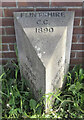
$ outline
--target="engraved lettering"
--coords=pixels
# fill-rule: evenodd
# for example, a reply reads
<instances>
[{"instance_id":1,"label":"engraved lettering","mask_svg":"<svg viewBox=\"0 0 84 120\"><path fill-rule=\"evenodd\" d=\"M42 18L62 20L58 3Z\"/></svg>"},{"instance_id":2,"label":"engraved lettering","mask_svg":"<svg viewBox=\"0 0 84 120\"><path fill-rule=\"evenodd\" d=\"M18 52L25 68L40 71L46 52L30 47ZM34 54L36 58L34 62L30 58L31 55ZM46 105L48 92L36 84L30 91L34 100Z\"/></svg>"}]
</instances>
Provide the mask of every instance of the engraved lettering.
<instances>
[{"instance_id":1,"label":"engraved lettering","mask_svg":"<svg viewBox=\"0 0 84 120\"><path fill-rule=\"evenodd\" d=\"M46 26L48 24L48 20L44 20L43 22Z\"/></svg>"},{"instance_id":2,"label":"engraved lettering","mask_svg":"<svg viewBox=\"0 0 84 120\"><path fill-rule=\"evenodd\" d=\"M45 33L50 32L50 33L54 32L54 28L49 28L45 27L47 28L35 28L36 33Z\"/></svg>"},{"instance_id":3,"label":"engraved lettering","mask_svg":"<svg viewBox=\"0 0 84 120\"><path fill-rule=\"evenodd\" d=\"M41 20L39 20L35 23L40 24L41 24Z\"/></svg>"},{"instance_id":4,"label":"engraved lettering","mask_svg":"<svg viewBox=\"0 0 84 120\"><path fill-rule=\"evenodd\" d=\"M43 13L37 12L31 12L27 13L22 13L21 12L20 17L65 17L65 13L63 12L41 12Z\"/></svg>"},{"instance_id":5,"label":"engraved lettering","mask_svg":"<svg viewBox=\"0 0 84 120\"><path fill-rule=\"evenodd\" d=\"M39 25L44 25L42 24L47 25L48 24L48 20L45 20L41 21L43 20L38 20L36 23Z\"/></svg>"}]
</instances>

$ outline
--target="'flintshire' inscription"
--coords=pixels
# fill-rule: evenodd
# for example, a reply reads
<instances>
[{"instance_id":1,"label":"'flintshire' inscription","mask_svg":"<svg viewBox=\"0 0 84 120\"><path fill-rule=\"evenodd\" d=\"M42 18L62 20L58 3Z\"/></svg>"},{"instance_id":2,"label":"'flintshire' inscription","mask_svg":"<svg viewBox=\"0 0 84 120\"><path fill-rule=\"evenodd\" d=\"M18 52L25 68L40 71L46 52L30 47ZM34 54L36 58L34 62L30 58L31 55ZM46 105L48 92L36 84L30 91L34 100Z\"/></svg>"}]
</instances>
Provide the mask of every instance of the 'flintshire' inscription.
<instances>
[{"instance_id":1,"label":"'flintshire' inscription","mask_svg":"<svg viewBox=\"0 0 84 120\"><path fill-rule=\"evenodd\" d=\"M57 12L37 12L39 13L33 12L21 13L21 17L65 17L65 12L59 12L61 11Z\"/></svg>"}]
</instances>

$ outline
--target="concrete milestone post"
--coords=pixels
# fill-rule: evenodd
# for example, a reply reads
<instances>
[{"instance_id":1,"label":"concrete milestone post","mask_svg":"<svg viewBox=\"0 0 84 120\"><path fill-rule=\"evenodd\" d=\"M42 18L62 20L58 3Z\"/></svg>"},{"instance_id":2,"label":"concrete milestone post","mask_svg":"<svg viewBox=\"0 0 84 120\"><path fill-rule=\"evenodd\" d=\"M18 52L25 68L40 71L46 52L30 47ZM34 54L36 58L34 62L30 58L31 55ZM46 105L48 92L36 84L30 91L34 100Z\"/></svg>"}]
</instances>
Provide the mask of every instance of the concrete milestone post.
<instances>
[{"instance_id":1,"label":"concrete milestone post","mask_svg":"<svg viewBox=\"0 0 84 120\"><path fill-rule=\"evenodd\" d=\"M18 12L14 13L14 20L15 26L16 38L18 50L19 55L20 67L21 72L33 91L34 95L37 99L40 99L43 94L47 94L55 91L56 88L60 88L62 87L64 74L66 74L68 70L70 60L70 56L72 39L73 26L74 16L74 12L66 11L41 11L37 12ZM46 112L48 108L49 107L47 102L46 105ZM41 90L41 94L39 94L40 92Z\"/></svg>"}]
</instances>

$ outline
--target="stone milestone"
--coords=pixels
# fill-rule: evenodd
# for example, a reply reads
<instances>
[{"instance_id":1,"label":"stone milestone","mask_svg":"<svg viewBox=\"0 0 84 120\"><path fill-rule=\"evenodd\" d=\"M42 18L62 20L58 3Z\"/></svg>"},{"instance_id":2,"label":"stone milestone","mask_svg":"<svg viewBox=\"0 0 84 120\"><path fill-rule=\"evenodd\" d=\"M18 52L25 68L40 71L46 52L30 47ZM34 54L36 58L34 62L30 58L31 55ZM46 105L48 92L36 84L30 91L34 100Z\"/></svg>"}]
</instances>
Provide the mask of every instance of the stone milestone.
<instances>
[{"instance_id":1,"label":"stone milestone","mask_svg":"<svg viewBox=\"0 0 84 120\"><path fill-rule=\"evenodd\" d=\"M27 84L30 85L31 88L36 99L40 99L41 96L55 91L57 87L58 88L61 88L63 84L63 80L64 74L66 74L68 70L69 66L70 58L71 47L72 41L73 25L74 17L74 12L68 11L40 11L38 12L15 12L14 15L15 30L16 34L16 38L18 50L19 60L20 64L20 68L21 72L26 80ZM46 108L47 110L48 106L46 103Z\"/></svg>"}]
</instances>

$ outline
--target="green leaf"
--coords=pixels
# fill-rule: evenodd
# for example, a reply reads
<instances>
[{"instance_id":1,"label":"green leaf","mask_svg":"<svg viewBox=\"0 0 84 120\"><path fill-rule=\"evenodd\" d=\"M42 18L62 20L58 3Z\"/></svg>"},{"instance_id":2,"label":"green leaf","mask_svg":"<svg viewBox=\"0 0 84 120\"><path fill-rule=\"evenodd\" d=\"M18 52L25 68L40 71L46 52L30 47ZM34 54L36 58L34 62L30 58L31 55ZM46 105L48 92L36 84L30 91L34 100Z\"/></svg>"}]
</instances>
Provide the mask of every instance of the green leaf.
<instances>
[{"instance_id":1,"label":"green leaf","mask_svg":"<svg viewBox=\"0 0 84 120\"><path fill-rule=\"evenodd\" d=\"M77 91L78 91L83 88L84 90L83 84L79 82L76 82L76 87Z\"/></svg>"},{"instance_id":2,"label":"green leaf","mask_svg":"<svg viewBox=\"0 0 84 120\"><path fill-rule=\"evenodd\" d=\"M5 74L4 72L0 77L0 82L2 79L2 78Z\"/></svg>"},{"instance_id":3,"label":"green leaf","mask_svg":"<svg viewBox=\"0 0 84 120\"><path fill-rule=\"evenodd\" d=\"M29 118L37 118L37 115L33 115Z\"/></svg>"},{"instance_id":4,"label":"green leaf","mask_svg":"<svg viewBox=\"0 0 84 120\"><path fill-rule=\"evenodd\" d=\"M83 70L84 69L80 68L79 73L79 75L83 75Z\"/></svg>"},{"instance_id":5,"label":"green leaf","mask_svg":"<svg viewBox=\"0 0 84 120\"><path fill-rule=\"evenodd\" d=\"M35 110L37 102L36 104L36 101L33 99L32 98L29 102L30 108L34 110Z\"/></svg>"},{"instance_id":6,"label":"green leaf","mask_svg":"<svg viewBox=\"0 0 84 120\"><path fill-rule=\"evenodd\" d=\"M72 84L69 88L68 90L73 92L74 89L75 91L75 84Z\"/></svg>"},{"instance_id":7,"label":"green leaf","mask_svg":"<svg viewBox=\"0 0 84 120\"><path fill-rule=\"evenodd\" d=\"M18 70L16 70L15 73L15 78L17 79L18 74Z\"/></svg>"},{"instance_id":8,"label":"green leaf","mask_svg":"<svg viewBox=\"0 0 84 120\"><path fill-rule=\"evenodd\" d=\"M82 81L84 78L83 70L82 67L79 71L79 82L83 82Z\"/></svg>"},{"instance_id":9,"label":"green leaf","mask_svg":"<svg viewBox=\"0 0 84 120\"><path fill-rule=\"evenodd\" d=\"M70 91L75 95L77 93L76 89L76 85L74 84L73 84L69 87L68 91Z\"/></svg>"},{"instance_id":10,"label":"green leaf","mask_svg":"<svg viewBox=\"0 0 84 120\"><path fill-rule=\"evenodd\" d=\"M13 105L14 103L13 99L12 97L9 101L9 105Z\"/></svg>"}]
</instances>

